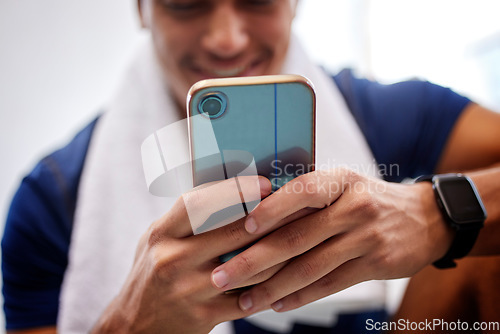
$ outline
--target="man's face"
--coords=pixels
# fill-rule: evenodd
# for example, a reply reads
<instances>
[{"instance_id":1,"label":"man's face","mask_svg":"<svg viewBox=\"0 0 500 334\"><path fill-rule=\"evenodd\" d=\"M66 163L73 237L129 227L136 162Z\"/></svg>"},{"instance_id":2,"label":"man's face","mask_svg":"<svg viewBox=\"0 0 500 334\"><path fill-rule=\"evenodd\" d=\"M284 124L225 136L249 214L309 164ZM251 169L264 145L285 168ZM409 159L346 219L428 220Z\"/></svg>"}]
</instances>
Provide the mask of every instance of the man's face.
<instances>
[{"instance_id":1,"label":"man's face","mask_svg":"<svg viewBox=\"0 0 500 334\"><path fill-rule=\"evenodd\" d=\"M143 24L151 30L155 49L176 101L180 106L184 105L187 92L191 85L200 80L210 78L278 74L283 64L289 42L292 21L295 11L295 1L291 0L143 0L141 8ZM149 1L150 8L145 4Z\"/></svg>"}]
</instances>

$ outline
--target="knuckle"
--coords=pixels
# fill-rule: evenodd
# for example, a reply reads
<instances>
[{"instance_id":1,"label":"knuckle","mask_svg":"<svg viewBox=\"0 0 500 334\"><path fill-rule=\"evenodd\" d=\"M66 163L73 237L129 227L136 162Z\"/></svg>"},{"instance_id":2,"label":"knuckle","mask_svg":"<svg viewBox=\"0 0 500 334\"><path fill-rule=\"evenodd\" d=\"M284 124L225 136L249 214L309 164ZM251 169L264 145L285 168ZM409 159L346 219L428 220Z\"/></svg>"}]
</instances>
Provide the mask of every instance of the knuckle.
<instances>
[{"instance_id":1,"label":"knuckle","mask_svg":"<svg viewBox=\"0 0 500 334\"><path fill-rule=\"evenodd\" d=\"M150 247L152 247L167 240L174 238L178 233L179 227L181 223L183 223L182 217L178 217L178 212L171 212L174 210L170 210L164 215L160 218L156 220L149 226L147 230L142 237L142 240L146 242Z\"/></svg>"},{"instance_id":2,"label":"knuckle","mask_svg":"<svg viewBox=\"0 0 500 334\"><path fill-rule=\"evenodd\" d=\"M225 235L228 241L239 241L247 235L247 234L242 224L229 224L225 227Z\"/></svg>"},{"instance_id":3,"label":"knuckle","mask_svg":"<svg viewBox=\"0 0 500 334\"><path fill-rule=\"evenodd\" d=\"M308 303L308 300L305 298L303 293L300 291L297 292L287 296L287 302L288 308L292 309L300 307Z\"/></svg>"},{"instance_id":4,"label":"knuckle","mask_svg":"<svg viewBox=\"0 0 500 334\"><path fill-rule=\"evenodd\" d=\"M313 173L309 173L303 175L298 178L297 177L297 181L300 186L300 188L306 195L311 196L316 196L318 193L318 176Z\"/></svg>"},{"instance_id":5,"label":"knuckle","mask_svg":"<svg viewBox=\"0 0 500 334\"><path fill-rule=\"evenodd\" d=\"M252 216L256 217L257 215L263 217L268 216L269 213L273 211L272 210L274 207L274 205L268 201L264 200L262 200L251 213Z\"/></svg>"},{"instance_id":6,"label":"knuckle","mask_svg":"<svg viewBox=\"0 0 500 334\"><path fill-rule=\"evenodd\" d=\"M307 202L312 204L316 207L318 202L323 202L324 198L325 192L320 182L320 178L317 174L313 173L308 173L296 178L296 182L294 182L291 191L301 194L305 196Z\"/></svg>"},{"instance_id":7,"label":"knuckle","mask_svg":"<svg viewBox=\"0 0 500 334\"><path fill-rule=\"evenodd\" d=\"M317 265L316 265L311 261L303 261L299 263L298 262L296 272L298 276L299 277L303 279L312 278L314 277L317 271Z\"/></svg>"},{"instance_id":8,"label":"knuckle","mask_svg":"<svg viewBox=\"0 0 500 334\"><path fill-rule=\"evenodd\" d=\"M163 229L160 224L157 221L153 223L145 234L143 238L147 240L147 244L151 247L155 246L156 245L161 242L161 241L164 237L164 233Z\"/></svg>"},{"instance_id":9,"label":"knuckle","mask_svg":"<svg viewBox=\"0 0 500 334\"><path fill-rule=\"evenodd\" d=\"M172 251L166 252L164 248L157 246L152 249L152 253L151 258L153 275L159 279L163 281L168 280L173 280L177 274L182 272L182 268L183 260L182 252L174 252Z\"/></svg>"},{"instance_id":10,"label":"knuckle","mask_svg":"<svg viewBox=\"0 0 500 334\"><path fill-rule=\"evenodd\" d=\"M277 299L274 294L272 289L266 285L262 284L254 288L254 292L258 297L255 299L259 300L263 300L266 305L272 303L277 300Z\"/></svg>"},{"instance_id":11,"label":"knuckle","mask_svg":"<svg viewBox=\"0 0 500 334\"><path fill-rule=\"evenodd\" d=\"M350 183L354 183L361 182L363 178L361 175L355 172L351 169L344 167L340 167L335 170L335 172L339 175L345 180Z\"/></svg>"},{"instance_id":12,"label":"knuckle","mask_svg":"<svg viewBox=\"0 0 500 334\"><path fill-rule=\"evenodd\" d=\"M317 286L318 284L319 291L329 291L336 292L336 280L331 276L333 275L326 275L317 281Z\"/></svg>"},{"instance_id":13,"label":"knuckle","mask_svg":"<svg viewBox=\"0 0 500 334\"><path fill-rule=\"evenodd\" d=\"M249 252L244 252L239 254L238 254L234 260L236 260L235 266L243 275L256 274L256 265L252 258L247 254Z\"/></svg>"},{"instance_id":14,"label":"knuckle","mask_svg":"<svg viewBox=\"0 0 500 334\"><path fill-rule=\"evenodd\" d=\"M246 280L245 285L252 285L264 282L276 274L284 265L283 264L279 264L260 272L252 277L247 282ZM285 261L286 264L289 261Z\"/></svg>"},{"instance_id":15,"label":"knuckle","mask_svg":"<svg viewBox=\"0 0 500 334\"><path fill-rule=\"evenodd\" d=\"M360 214L366 219L372 220L377 217L380 211L380 206L377 200L371 193L367 192L363 192L357 195L356 207L356 211Z\"/></svg>"},{"instance_id":16,"label":"knuckle","mask_svg":"<svg viewBox=\"0 0 500 334\"><path fill-rule=\"evenodd\" d=\"M372 198L368 199L370 200L365 201L363 206L362 208L365 216L366 216L373 219L373 218L377 217L380 211L380 207L377 201L376 201Z\"/></svg>"},{"instance_id":17,"label":"knuckle","mask_svg":"<svg viewBox=\"0 0 500 334\"><path fill-rule=\"evenodd\" d=\"M271 201L262 200L251 212L250 215L256 222L259 228L265 228L269 227L273 218L279 213L276 209L276 205Z\"/></svg>"},{"instance_id":18,"label":"knuckle","mask_svg":"<svg viewBox=\"0 0 500 334\"><path fill-rule=\"evenodd\" d=\"M289 224L289 227L283 229L280 232L281 235L279 239L281 244L281 247L286 250L289 251L295 250L302 247L305 242L305 236L303 231L299 228L295 228Z\"/></svg>"}]
</instances>

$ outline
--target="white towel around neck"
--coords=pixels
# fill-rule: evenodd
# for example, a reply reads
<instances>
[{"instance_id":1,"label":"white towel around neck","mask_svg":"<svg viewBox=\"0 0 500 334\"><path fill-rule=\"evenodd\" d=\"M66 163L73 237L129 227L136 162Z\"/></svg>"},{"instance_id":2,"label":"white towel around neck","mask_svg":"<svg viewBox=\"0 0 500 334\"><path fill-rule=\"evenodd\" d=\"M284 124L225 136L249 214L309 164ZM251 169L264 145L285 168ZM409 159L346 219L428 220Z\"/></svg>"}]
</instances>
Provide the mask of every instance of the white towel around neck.
<instances>
[{"instance_id":1,"label":"white towel around neck","mask_svg":"<svg viewBox=\"0 0 500 334\"><path fill-rule=\"evenodd\" d=\"M65 275L61 295L58 325L59 333L87 333L107 305L119 291L131 268L138 240L152 222L162 216L172 205L175 199L155 197L148 192L142 167L141 146L143 140L155 131L179 120L175 105L169 93L153 50L152 44L149 40L140 49L123 79L122 83L94 131L85 163L80 184L69 255L69 264ZM366 141L333 81L319 68L310 61L296 39L292 38L283 73L304 75L313 82L317 94L316 161L318 168L333 167L337 165L355 166L360 171L376 176L378 169ZM283 332L290 328L293 322L310 323L323 326L334 324L338 312L383 307L385 300L385 284L373 281L361 284L294 311L279 314L269 311L252 316L248 320L267 329ZM213 332L230 333L229 325L216 326ZM187 141L187 134L178 138L179 142Z\"/></svg>"}]
</instances>

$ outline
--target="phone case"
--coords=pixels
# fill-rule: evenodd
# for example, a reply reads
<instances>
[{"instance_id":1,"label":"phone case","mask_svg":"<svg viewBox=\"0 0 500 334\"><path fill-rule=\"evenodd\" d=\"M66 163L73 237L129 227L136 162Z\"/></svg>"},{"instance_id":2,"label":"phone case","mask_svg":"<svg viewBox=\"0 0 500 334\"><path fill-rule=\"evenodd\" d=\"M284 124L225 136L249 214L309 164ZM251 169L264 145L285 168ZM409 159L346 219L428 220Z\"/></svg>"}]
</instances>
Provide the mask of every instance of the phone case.
<instances>
[{"instance_id":1,"label":"phone case","mask_svg":"<svg viewBox=\"0 0 500 334\"><path fill-rule=\"evenodd\" d=\"M187 98L188 124L194 186L244 175L263 175L270 179L274 191L295 177L314 170L315 156L315 96L313 86L306 78L296 75L275 75L271 76L213 79L200 81L191 87ZM213 223L207 222L196 234L212 228L224 217L241 215L241 208L233 208L233 213L229 207L227 212L214 214ZM243 201L243 213L248 214L259 201L250 203Z\"/></svg>"}]
</instances>

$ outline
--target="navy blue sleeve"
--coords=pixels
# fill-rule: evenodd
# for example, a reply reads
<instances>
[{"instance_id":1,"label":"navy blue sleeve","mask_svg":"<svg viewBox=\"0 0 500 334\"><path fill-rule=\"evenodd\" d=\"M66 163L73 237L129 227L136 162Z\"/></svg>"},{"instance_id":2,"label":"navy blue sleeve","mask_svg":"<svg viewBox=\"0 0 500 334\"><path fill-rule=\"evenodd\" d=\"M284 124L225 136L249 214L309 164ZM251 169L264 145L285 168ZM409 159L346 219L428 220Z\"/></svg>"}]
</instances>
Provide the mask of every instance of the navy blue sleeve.
<instances>
[{"instance_id":1,"label":"navy blue sleeve","mask_svg":"<svg viewBox=\"0 0 500 334\"><path fill-rule=\"evenodd\" d=\"M416 177L420 175L433 173L449 136L457 119L470 100L457 94L451 90L425 81L407 81L389 85L385 85L364 79L355 78L350 70L344 70L332 78L339 88L356 120L365 136L378 164L388 172L384 178L389 181L400 181L407 177Z\"/></svg>"},{"instance_id":2,"label":"navy blue sleeve","mask_svg":"<svg viewBox=\"0 0 500 334\"><path fill-rule=\"evenodd\" d=\"M55 325L58 312L60 288L66 267L79 180L92 131L97 120L94 120L66 146L43 159L22 182L14 197L8 214L2 241L2 262L4 309L7 329L13 330Z\"/></svg>"}]
</instances>

